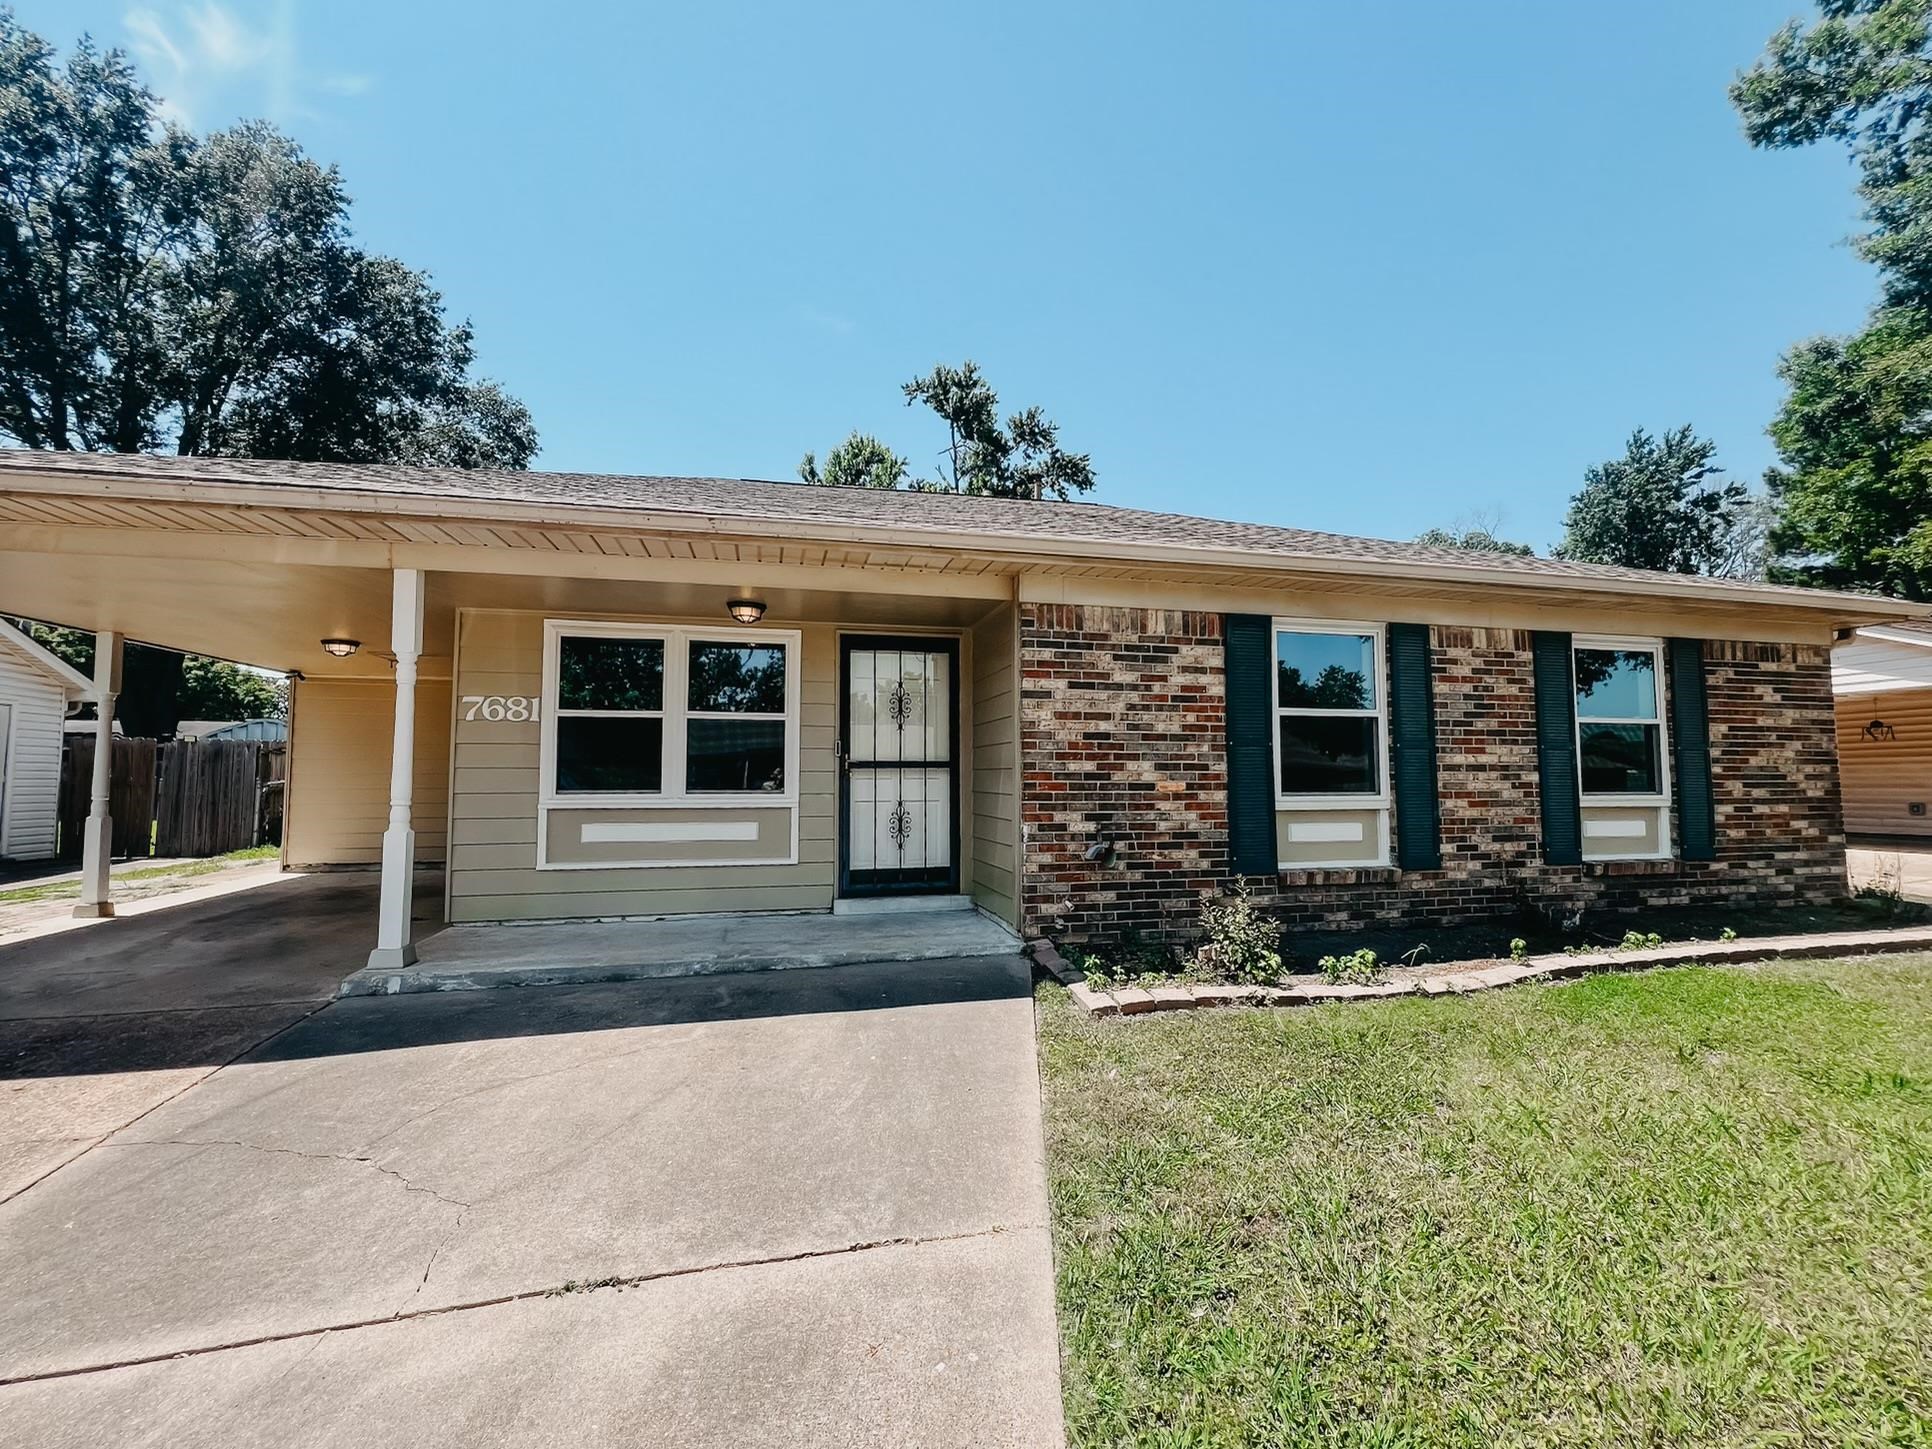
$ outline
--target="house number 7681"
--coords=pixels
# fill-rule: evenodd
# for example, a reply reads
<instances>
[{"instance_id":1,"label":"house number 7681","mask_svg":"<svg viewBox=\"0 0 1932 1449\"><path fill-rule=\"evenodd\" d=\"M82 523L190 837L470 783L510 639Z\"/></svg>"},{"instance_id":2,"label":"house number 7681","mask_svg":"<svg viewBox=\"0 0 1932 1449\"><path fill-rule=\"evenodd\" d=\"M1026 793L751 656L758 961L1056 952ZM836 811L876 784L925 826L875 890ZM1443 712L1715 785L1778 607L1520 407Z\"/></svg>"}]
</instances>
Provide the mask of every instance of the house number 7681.
<instances>
[{"instance_id":1,"label":"house number 7681","mask_svg":"<svg viewBox=\"0 0 1932 1449\"><path fill-rule=\"evenodd\" d=\"M520 722L535 721L539 716L538 699L533 697L486 695L488 696L464 696L462 701L466 708L463 718L468 722L473 720Z\"/></svg>"}]
</instances>

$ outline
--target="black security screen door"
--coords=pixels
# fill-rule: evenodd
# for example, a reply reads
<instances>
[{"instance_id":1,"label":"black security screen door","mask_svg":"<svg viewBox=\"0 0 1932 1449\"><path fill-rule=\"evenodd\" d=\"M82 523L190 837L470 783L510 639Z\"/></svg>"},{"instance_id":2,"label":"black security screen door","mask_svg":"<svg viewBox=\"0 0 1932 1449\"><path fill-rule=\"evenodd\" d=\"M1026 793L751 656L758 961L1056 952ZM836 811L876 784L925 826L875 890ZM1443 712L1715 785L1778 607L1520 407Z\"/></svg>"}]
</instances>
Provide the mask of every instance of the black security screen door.
<instances>
[{"instance_id":1,"label":"black security screen door","mask_svg":"<svg viewBox=\"0 0 1932 1449\"><path fill-rule=\"evenodd\" d=\"M958 656L956 640L845 635L841 643L840 771L841 831L840 844L841 894L848 895L957 891L959 881L957 808Z\"/></svg>"}]
</instances>

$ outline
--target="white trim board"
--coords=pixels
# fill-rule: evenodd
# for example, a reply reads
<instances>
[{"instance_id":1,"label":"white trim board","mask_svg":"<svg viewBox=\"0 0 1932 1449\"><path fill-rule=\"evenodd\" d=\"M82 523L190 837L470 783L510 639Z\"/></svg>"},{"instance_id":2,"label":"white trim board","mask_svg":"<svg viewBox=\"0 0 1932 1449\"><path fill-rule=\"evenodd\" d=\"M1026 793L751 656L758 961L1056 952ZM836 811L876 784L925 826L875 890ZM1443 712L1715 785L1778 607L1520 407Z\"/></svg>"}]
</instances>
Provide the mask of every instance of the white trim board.
<instances>
[{"instance_id":1,"label":"white trim board","mask_svg":"<svg viewBox=\"0 0 1932 1449\"><path fill-rule=\"evenodd\" d=\"M580 826L579 839L582 844L607 843L737 842L758 840L758 822L750 820L711 822L585 822Z\"/></svg>"}]
</instances>

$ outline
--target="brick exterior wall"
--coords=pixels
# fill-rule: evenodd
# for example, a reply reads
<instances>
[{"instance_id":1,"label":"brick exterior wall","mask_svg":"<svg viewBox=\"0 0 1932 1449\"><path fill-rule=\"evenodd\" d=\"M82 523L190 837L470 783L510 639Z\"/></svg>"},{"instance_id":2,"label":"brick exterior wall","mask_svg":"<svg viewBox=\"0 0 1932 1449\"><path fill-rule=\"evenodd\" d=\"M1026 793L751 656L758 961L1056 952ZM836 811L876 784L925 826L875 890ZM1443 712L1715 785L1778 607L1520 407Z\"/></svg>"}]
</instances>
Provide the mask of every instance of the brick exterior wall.
<instances>
[{"instance_id":1,"label":"brick exterior wall","mask_svg":"<svg viewBox=\"0 0 1932 1449\"><path fill-rule=\"evenodd\" d=\"M1289 927L1332 928L1358 923L1448 924L1543 910L1692 903L1818 903L1846 891L1828 652L1824 647L1713 641L1704 648L1719 859L1548 866L1542 862L1530 636L1524 631L1437 627L1431 630L1443 869L1304 870L1249 880L1250 887ZM1228 887L1223 651L1220 615L1069 605L1020 606L1025 929L1077 941L1139 935L1178 941L1190 935L1202 894ZM1114 864L1087 861L1086 851L1104 837L1119 848Z\"/></svg>"}]
</instances>

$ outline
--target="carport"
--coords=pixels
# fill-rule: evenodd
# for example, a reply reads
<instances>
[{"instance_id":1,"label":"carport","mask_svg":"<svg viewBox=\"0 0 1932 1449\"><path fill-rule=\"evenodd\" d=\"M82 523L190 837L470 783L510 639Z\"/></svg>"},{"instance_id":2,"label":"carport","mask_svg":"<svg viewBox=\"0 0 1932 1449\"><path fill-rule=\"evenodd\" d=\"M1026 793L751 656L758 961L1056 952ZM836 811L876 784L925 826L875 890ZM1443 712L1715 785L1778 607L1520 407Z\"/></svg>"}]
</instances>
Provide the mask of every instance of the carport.
<instances>
[{"instance_id":1,"label":"carport","mask_svg":"<svg viewBox=\"0 0 1932 1449\"><path fill-rule=\"evenodd\" d=\"M98 631L96 694L112 705L126 639L273 668L294 678L283 864L292 869L373 869L379 883L361 946L342 964L391 979L422 980L406 902L413 871L443 868L445 918L468 924L557 919L650 921L696 913L825 913L867 892L930 894L937 942L971 915L977 936L1017 921L1019 837L1014 572L936 550L839 543L831 526L705 515L692 504L706 487L755 499L806 492L691 480L524 479L214 460L0 453L0 609ZM572 711L664 733L665 781L569 796L556 759L559 635L567 646L616 643L661 651L662 698ZM858 764L842 743L843 669L860 649L905 671L933 721L934 756ZM685 646L696 652L779 660L782 700L685 699ZM105 778L94 788L79 914L112 914ZM731 790L685 782L701 733L746 778ZM828 942L779 965L855 958L829 937L894 934L879 924L808 928ZM899 870L886 858L916 842L920 868ZM901 796L865 793L890 773Z\"/></svg>"}]
</instances>

